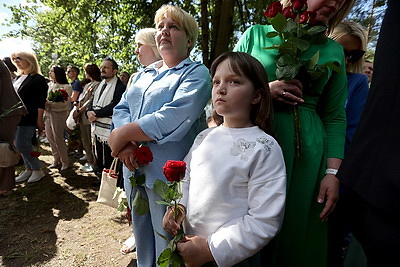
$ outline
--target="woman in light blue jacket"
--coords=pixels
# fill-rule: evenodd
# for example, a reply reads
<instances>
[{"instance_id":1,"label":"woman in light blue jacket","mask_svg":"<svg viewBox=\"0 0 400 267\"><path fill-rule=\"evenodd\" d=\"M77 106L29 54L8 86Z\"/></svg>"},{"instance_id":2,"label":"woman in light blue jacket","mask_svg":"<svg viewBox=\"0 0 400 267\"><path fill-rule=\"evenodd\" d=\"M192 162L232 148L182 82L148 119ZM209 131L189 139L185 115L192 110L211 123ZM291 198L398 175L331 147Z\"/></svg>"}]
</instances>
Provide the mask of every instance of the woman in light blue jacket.
<instances>
[{"instance_id":1,"label":"woman in light blue jacket","mask_svg":"<svg viewBox=\"0 0 400 267\"><path fill-rule=\"evenodd\" d=\"M155 179L166 180L161 169L167 160L182 160L190 148L195 137L205 126L205 121L199 120L210 97L211 84L208 70L203 64L191 61L188 57L196 42L198 35L198 26L193 17L176 6L164 5L155 13L155 24L157 29L156 43L162 59L147 67L137 75L131 87L123 96L119 104L114 108L113 119L114 129L110 135L109 142L114 157L118 157L124 164L124 171L125 189L128 200L133 201L137 191L149 202L149 213L140 216L132 206L132 219L134 234L136 238L138 266L154 266L158 256L167 247L167 242L155 233L157 232L168 236L162 226L162 220L166 207L155 202L161 199L153 189ZM133 153L134 149L143 141L151 149L154 159L150 164L139 168L138 172L145 175L146 179L144 186L132 186L130 179L137 166Z\"/></svg>"}]
</instances>

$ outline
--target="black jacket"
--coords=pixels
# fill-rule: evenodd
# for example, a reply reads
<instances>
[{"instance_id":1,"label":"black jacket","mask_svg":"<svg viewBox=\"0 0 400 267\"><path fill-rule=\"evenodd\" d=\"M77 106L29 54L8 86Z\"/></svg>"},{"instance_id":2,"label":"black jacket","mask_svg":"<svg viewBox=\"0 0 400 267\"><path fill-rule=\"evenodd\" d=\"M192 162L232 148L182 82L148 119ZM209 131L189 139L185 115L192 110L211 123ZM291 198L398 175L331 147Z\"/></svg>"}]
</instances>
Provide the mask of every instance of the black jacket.
<instances>
[{"instance_id":1,"label":"black jacket","mask_svg":"<svg viewBox=\"0 0 400 267\"><path fill-rule=\"evenodd\" d=\"M371 88L360 123L347 153L337 175L342 182L356 193L369 204L377 208L393 213L400 214L400 120L400 70L398 66L400 61L400 29L399 25L400 1L396 0L390 0L382 25L376 50Z\"/></svg>"},{"instance_id":2,"label":"black jacket","mask_svg":"<svg viewBox=\"0 0 400 267\"><path fill-rule=\"evenodd\" d=\"M21 85L17 91L27 110L28 114L22 117L19 126L37 126L38 108L45 109L45 104L47 96L48 85L45 79L42 75L38 74L34 74L32 75L28 75ZM16 80L20 78L19 75Z\"/></svg>"}]
</instances>

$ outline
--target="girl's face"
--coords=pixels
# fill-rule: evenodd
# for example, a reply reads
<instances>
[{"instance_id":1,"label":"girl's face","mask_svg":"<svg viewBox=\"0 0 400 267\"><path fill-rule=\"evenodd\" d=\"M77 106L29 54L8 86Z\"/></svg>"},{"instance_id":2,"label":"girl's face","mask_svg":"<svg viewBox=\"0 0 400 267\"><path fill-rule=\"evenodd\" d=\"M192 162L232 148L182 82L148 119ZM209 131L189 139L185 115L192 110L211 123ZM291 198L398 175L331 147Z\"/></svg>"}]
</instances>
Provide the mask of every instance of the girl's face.
<instances>
[{"instance_id":1,"label":"girl's face","mask_svg":"<svg viewBox=\"0 0 400 267\"><path fill-rule=\"evenodd\" d=\"M147 66L156 61L157 61L157 57L156 57L152 48L151 47L151 46L146 45L139 42L135 51L135 52L138 56L138 59L141 65L142 64L143 66Z\"/></svg>"},{"instance_id":2,"label":"girl's face","mask_svg":"<svg viewBox=\"0 0 400 267\"><path fill-rule=\"evenodd\" d=\"M234 73L229 65L229 60L224 60L217 66L215 74L212 80L213 87L212 88L212 100L216 113L224 117L224 125L228 127L237 128L253 126L250 117L250 113L253 105L258 103L260 100L260 96L259 92L255 90L252 83L248 78L241 74Z\"/></svg>"},{"instance_id":3,"label":"girl's face","mask_svg":"<svg viewBox=\"0 0 400 267\"><path fill-rule=\"evenodd\" d=\"M361 43L360 39L354 36L347 34L337 39L336 41L343 46L344 51L346 56L346 65L352 62L353 62L355 55L357 52L361 51ZM359 60L359 59L360 58L356 59Z\"/></svg>"},{"instance_id":4,"label":"girl's face","mask_svg":"<svg viewBox=\"0 0 400 267\"><path fill-rule=\"evenodd\" d=\"M156 26L157 30L156 37L156 44L161 56L164 60L175 61L181 61L188 56L188 48L190 47L191 43L186 34L183 28L176 22L169 17L165 17L161 20L160 20Z\"/></svg>"},{"instance_id":5,"label":"girl's face","mask_svg":"<svg viewBox=\"0 0 400 267\"><path fill-rule=\"evenodd\" d=\"M336 14L347 0L309 0L307 1L308 7L308 11L313 11L317 13L316 20L326 25L328 25L328 23L332 17Z\"/></svg>"},{"instance_id":6,"label":"girl's face","mask_svg":"<svg viewBox=\"0 0 400 267\"><path fill-rule=\"evenodd\" d=\"M49 72L50 79L55 82L56 80L54 70L52 67Z\"/></svg>"}]
</instances>

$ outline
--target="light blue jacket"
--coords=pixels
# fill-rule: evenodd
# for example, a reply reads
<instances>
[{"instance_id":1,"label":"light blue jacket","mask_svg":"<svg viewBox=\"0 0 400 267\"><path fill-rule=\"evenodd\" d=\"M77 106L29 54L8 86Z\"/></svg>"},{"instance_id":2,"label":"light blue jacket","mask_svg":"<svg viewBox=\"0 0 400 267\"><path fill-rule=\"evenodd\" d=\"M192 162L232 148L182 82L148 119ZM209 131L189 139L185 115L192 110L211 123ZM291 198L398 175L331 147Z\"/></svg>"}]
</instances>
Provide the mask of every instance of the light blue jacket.
<instances>
[{"instance_id":1,"label":"light blue jacket","mask_svg":"<svg viewBox=\"0 0 400 267\"><path fill-rule=\"evenodd\" d=\"M166 180L161 169L167 160L182 160L189 150L197 134L205 127L205 123L199 119L210 96L211 86L209 70L201 63L191 61L188 57L175 67L159 73L157 67L162 61L150 65L137 75L131 86L124 94L119 103L114 109L112 118L115 129L125 124L136 121L145 134L155 141L146 143L153 153L153 161L147 166L140 168L146 177L146 186L152 189L155 179ZM124 178L129 179L127 170L124 166Z\"/></svg>"}]
</instances>

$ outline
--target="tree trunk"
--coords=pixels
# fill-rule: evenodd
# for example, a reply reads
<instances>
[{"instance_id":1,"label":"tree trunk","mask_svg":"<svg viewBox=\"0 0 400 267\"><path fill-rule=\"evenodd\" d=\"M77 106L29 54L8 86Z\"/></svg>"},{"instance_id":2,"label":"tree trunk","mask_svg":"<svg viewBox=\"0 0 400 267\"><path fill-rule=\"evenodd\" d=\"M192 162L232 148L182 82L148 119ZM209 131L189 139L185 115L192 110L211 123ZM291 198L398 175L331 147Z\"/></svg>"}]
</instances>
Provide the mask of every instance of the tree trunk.
<instances>
[{"instance_id":1,"label":"tree trunk","mask_svg":"<svg viewBox=\"0 0 400 267\"><path fill-rule=\"evenodd\" d=\"M210 31L209 28L208 12L207 5L208 1L206 0L201 0L201 30L202 28L201 34L202 38L201 39L201 46L202 50L203 64L208 67L210 66L209 51L210 51L209 42Z\"/></svg>"},{"instance_id":2,"label":"tree trunk","mask_svg":"<svg viewBox=\"0 0 400 267\"><path fill-rule=\"evenodd\" d=\"M211 51L210 55L209 62L211 62L219 55L224 52L228 50L229 42L233 33L233 16L234 6L235 0L220 0L215 2L215 11L214 15L213 22L214 27L213 27Z\"/></svg>"}]
</instances>

